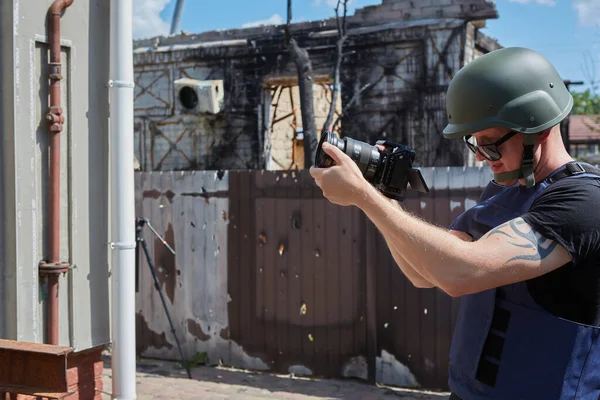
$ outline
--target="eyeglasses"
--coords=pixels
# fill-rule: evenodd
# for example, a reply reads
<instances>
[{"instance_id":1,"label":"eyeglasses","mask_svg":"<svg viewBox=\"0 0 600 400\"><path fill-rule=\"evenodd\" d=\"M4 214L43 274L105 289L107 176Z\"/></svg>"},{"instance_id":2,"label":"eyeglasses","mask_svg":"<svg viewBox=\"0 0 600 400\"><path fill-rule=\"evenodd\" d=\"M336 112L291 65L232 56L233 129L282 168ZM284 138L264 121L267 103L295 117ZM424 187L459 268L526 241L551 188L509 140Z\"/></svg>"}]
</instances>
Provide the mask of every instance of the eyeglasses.
<instances>
[{"instance_id":1,"label":"eyeglasses","mask_svg":"<svg viewBox=\"0 0 600 400\"><path fill-rule=\"evenodd\" d=\"M473 135L467 135L463 138L468 148L474 153L479 153L481 156L490 161L496 161L500 160L502 156L498 148L502 144L518 133L518 132L511 130L497 141L491 144L479 145L469 142L469 140Z\"/></svg>"}]
</instances>

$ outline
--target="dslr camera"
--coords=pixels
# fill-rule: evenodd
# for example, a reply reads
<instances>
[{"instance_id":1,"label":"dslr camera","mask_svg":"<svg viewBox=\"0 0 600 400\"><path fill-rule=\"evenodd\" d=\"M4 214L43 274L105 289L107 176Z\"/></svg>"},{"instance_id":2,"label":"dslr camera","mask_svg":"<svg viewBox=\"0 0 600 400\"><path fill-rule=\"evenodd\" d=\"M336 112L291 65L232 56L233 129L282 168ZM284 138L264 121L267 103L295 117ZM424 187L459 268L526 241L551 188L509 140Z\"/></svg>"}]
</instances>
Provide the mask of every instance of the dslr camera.
<instances>
[{"instance_id":1,"label":"dslr camera","mask_svg":"<svg viewBox=\"0 0 600 400\"><path fill-rule=\"evenodd\" d=\"M383 140L379 140L375 143L384 147L383 151L377 147L348 137L340 138L335 134L327 130L323 130L316 152L315 165L321 168L327 168L334 165L335 161L321 149L324 141L337 147L354 161L361 171L365 179L375 187L384 195L389 198L403 202L408 183L413 190L425 193L430 191L420 171L412 167L416 153L408 146Z\"/></svg>"}]
</instances>

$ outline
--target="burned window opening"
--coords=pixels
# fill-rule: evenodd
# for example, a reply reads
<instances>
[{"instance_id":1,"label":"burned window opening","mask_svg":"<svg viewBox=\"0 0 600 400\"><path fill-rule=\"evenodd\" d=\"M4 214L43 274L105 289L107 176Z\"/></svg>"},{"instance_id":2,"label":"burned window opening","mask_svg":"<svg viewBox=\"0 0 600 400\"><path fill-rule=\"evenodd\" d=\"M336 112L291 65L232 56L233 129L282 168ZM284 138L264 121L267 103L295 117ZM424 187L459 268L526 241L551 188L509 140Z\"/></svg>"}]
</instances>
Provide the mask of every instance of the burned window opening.
<instances>
[{"instance_id":1,"label":"burned window opening","mask_svg":"<svg viewBox=\"0 0 600 400\"><path fill-rule=\"evenodd\" d=\"M302 125L302 114L300 106L299 88L293 78L281 78L266 81L267 89L271 97L267 134L270 136L266 139L270 146L268 169L277 170L286 170L303 169L304 163L304 141ZM316 125L321 127L325 121L332 102L333 88L331 79L320 76L313 86L313 94ZM341 115L341 99L339 99L334 114L336 118ZM341 124L335 128L335 133L341 134Z\"/></svg>"}]
</instances>

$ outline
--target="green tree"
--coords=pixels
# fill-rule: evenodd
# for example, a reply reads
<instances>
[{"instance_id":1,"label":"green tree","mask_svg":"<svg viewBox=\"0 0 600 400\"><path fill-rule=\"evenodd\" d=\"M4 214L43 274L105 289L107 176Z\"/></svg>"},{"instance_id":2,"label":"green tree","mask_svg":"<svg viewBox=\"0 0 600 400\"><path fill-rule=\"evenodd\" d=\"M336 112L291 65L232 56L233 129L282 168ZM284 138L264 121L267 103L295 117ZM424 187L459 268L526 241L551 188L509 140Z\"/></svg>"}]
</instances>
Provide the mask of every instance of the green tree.
<instances>
[{"instance_id":1,"label":"green tree","mask_svg":"<svg viewBox=\"0 0 600 400\"><path fill-rule=\"evenodd\" d=\"M600 95L592 93L589 89L583 92L573 92L572 94L574 98L574 104L572 114L583 115L595 115L600 114Z\"/></svg>"}]
</instances>

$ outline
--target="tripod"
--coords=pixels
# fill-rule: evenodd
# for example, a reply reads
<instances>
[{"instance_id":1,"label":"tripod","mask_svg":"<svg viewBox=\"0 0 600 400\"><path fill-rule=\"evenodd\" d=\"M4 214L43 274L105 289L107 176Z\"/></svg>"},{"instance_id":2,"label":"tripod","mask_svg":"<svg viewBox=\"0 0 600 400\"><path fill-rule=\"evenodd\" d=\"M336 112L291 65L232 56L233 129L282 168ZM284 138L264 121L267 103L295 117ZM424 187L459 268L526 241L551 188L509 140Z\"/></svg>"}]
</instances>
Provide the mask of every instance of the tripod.
<instances>
[{"instance_id":1,"label":"tripod","mask_svg":"<svg viewBox=\"0 0 600 400\"><path fill-rule=\"evenodd\" d=\"M136 292L139 291L139 247L140 242L144 251L146 259L153 277L155 287L159 293L165 313L167 317L181 357L183 365L185 366L189 379L193 379L192 378L189 366L184 356L178 339L175 330L166 302L165 298L158 280L154 264L152 261L147 245L141 234L144 225L147 225L153 233L169 250L175 256L175 252L163 238L155 230L148 219L138 217L136 220Z\"/></svg>"}]
</instances>

